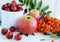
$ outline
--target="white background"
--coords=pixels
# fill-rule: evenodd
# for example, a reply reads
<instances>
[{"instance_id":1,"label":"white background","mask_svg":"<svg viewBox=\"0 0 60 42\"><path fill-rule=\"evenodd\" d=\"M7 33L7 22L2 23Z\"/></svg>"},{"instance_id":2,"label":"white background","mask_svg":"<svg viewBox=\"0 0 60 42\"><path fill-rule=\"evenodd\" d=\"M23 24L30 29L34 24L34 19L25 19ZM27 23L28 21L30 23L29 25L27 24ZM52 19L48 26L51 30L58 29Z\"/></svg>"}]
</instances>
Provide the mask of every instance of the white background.
<instances>
[{"instance_id":1,"label":"white background","mask_svg":"<svg viewBox=\"0 0 60 42\"><path fill-rule=\"evenodd\" d=\"M23 37L21 41L17 41L13 39L10 40L6 39L7 38L0 33L0 42L51 42L51 39L53 39L48 36L43 35L41 34L37 34L34 36L30 35L27 37L23 35ZM43 7L47 5L51 6L50 7L49 10L53 11L52 12L51 16L53 16L60 19L60 0L43 0ZM0 0L0 6L5 3L7 2L11 2L11 0ZM55 39L56 41L54 42L60 42L60 40L59 39ZM47 39L44 41L40 41L40 39ZM17 0L16 0L17 2L19 1ZM1 26L0 29L1 31ZM39 1L40 0L38 0L38 1Z\"/></svg>"}]
</instances>

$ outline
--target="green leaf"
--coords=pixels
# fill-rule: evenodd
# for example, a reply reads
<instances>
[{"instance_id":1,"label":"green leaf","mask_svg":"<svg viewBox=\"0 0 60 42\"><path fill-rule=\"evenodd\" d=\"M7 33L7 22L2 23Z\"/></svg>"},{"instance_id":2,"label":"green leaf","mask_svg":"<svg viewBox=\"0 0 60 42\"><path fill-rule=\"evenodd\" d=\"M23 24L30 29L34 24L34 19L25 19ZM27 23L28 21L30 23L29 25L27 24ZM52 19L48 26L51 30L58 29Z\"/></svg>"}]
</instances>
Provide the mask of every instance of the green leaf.
<instances>
[{"instance_id":1,"label":"green leaf","mask_svg":"<svg viewBox=\"0 0 60 42\"><path fill-rule=\"evenodd\" d=\"M45 41L45 39L40 39L40 41Z\"/></svg>"},{"instance_id":2,"label":"green leaf","mask_svg":"<svg viewBox=\"0 0 60 42\"><path fill-rule=\"evenodd\" d=\"M51 11L46 12L49 14L53 12Z\"/></svg>"},{"instance_id":3,"label":"green leaf","mask_svg":"<svg viewBox=\"0 0 60 42\"><path fill-rule=\"evenodd\" d=\"M33 8L29 7L29 11Z\"/></svg>"},{"instance_id":4,"label":"green leaf","mask_svg":"<svg viewBox=\"0 0 60 42\"><path fill-rule=\"evenodd\" d=\"M29 4L30 3L31 6L32 4L32 0L30 0Z\"/></svg>"},{"instance_id":5,"label":"green leaf","mask_svg":"<svg viewBox=\"0 0 60 42\"><path fill-rule=\"evenodd\" d=\"M59 38L55 35L50 35L50 37L55 38Z\"/></svg>"},{"instance_id":6,"label":"green leaf","mask_svg":"<svg viewBox=\"0 0 60 42\"><path fill-rule=\"evenodd\" d=\"M38 3L37 11L38 10L41 8L42 4L42 0Z\"/></svg>"},{"instance_id":7,"label":"green leaf","mask_svg":"<svg viewBox=\"0 0 60 42\"><path fill-rule=\"evenodd\" d=\"M34 8L36 8L37 2L37 0L34 0Z\"/></svg>"},{"instance_id":8,"label":"green leaf","mask_svg":"<svg viewBox=\"0 0 60 42\"><path fill-rule=\"evenodd\" d=\"M24 0L24 4L26 4L26 0Z\"/></svg>"},{"instance_id":9,"label":"green leaf","mask_svg":"<svg viewBox=\"0 0 60 42\"><path fill-rule=\"evenodd\" d=\"M33 9L34 9L34 7L33 0L30 0L30 8Z\"/></svg>"},{"instance_id":10,"label":"green leaf","mask_svg":"<svg viewBox=\"0 0 60 42\"><path fill-rule=\"evenodd\" d=\"M60 38L60 32L57 32L57 36L59 36Z\"/></svg>"},{"instance_id":11,"label":"green leaf","mask_svg":"<svg viewBox=\"0 0 60 42\"><path fill-rule=\"evenodd\" d=\"M55 38L59 38L57 35L52 33L52 32L47 31L47 33L51 36L49 37Z\"/></svg>"},{"instance_id":12,"label":"green leaf","mask_svg":"<svg viewBox=\"0 0 60 42\"><path fill-rule=\"evenodd\" d=\"M0 21L0 26L1 24L1 19Z\"/></svg>"},{"instance_id":13,"label":"green leaf","mask_svg":"<svg viewBox=\"0 0 60 42\"><path fill-rule=\"evenodd\" d=\"M42 12L41 15L42 13L42 17L43 19L46 14L46 12Z\"/></svg>"},{"instance_id":14,"label":"green leaf","mask_svg":"<svg viewBox=\"0 0 60 42\"><path fill-rule=\"evenodd\" d=\"M34 9L35 9L33 2L31 8Z\"/></svg>"},{"instance_id":15,"label":"green leaf","mask_svg":"<svg viewBox=\"0 0 60 42\"><path fill-rule=\"evenodd\" d=\"M52 32L48 31L46 32L49 33L47 34L54 35Z\"/></svg>"},{"instance_id":16,"label":"green leaf","mask_svg":"<svg viewBox=\"0 0 60 42\"><path fill-rule=\"evenodd\" d=\"M38 10L40 14L42 13L40 8L39 10Z\"/></svg>"},{"instance_id":17,"label":"green leaf","mask_svg":"<svg viewBox=\"0 0 60 42\"><path fill-rule=\"evenodd\" d=\"M19 0L19 2L23 3L23 0Z\"/></svg>"},{"instance_id":18,"label":"green leaf","mask_svg":"<svg viewBox=\"0 0 60 42\"><path fill-rule=\"evenodd\" d=\"M46 11L47 9L48 11L49 6L44 7L41 11L42 12Z\"/></svg>"},{"instance_id":19,"label":"green leaf","mask_svg":"<svg viewBox=\"0 0 60 42\"><path fill-rule=\"evenodd\" d=\"M29 4L29 0L26 0L26 5L28 5Z\"/></svg>"}]
</instances>

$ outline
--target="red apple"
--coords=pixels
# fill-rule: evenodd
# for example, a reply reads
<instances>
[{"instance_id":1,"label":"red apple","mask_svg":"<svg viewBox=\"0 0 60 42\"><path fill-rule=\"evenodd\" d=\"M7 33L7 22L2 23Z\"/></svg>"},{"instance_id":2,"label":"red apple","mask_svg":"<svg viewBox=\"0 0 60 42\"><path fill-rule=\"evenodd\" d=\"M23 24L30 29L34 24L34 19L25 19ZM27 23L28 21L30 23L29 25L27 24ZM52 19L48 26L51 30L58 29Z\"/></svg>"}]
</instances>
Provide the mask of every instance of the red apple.
<instances>
[{"instance_id":1,"label":"red apple","mask_svg":"<svg viewBox=\"0 0 60 42\"><path fill-rule=\"evenodd\" d=\"M29 14L29 15L33 17L37 20L39 20L41 17L41 15L40 15L38 10L34 9L30 11Z\"/></svg>"},{"instance_id":2,"label":"red apple","mask_svg":"<svg viewBox=\"0 0 60 42\"><path fill-rule=\"evenodd\" d=\"M19 30L20 31L24 34L30 34L34 33L37 27L37 23L36 19L31 16L27 15L29 16L24 16L20 19L18 21L18 25L17 23Z\"/></svg>"}]
</instances>

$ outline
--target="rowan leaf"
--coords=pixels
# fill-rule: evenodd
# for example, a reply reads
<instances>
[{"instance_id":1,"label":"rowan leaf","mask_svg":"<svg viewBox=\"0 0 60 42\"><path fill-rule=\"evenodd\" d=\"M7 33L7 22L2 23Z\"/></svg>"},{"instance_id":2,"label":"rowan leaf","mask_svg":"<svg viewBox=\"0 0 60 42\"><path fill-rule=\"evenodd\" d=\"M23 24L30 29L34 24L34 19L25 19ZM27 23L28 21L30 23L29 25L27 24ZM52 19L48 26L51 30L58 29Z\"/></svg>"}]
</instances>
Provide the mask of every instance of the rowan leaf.
<instances>
[{"instance_id":1,"label":"rowan leaf","mask_svg":"<svg viewBox=\"0 0 60 42\"><path fill-rule=\"evenodd\" d=\"M48 10L49 6L45 6L42 10L41 8L41 12L43 12L47 10Z\"/></svg>"},{"instance_id":2,"label":"rowan leaf","mask_svg":"<svg viewBox=\"0 0 60 42\"><path fill-rule=\"evenodd\" d=\"M43 19L46 14L46 12L42 12L41 15L42 13L42 17Z\"/></svg>"},{"instance_id":3,"label":"rowan leaf","mask_svg":"<svg viewBox=\"0 0 60 42\"><path fill-rule=\"evenodd\" d=\"M36 8L37 2L37 0L34 0L34 8Z\"/></svg>"},{"instance_id":4,"label":"rowan leaf","mask_svg":"<svg viewBox=\"0 0 60 42\"><path fill-rule=\"evenodd\" d=\"M48 14L52 13L52 11L47 11Z\"/></svg>"},{"instance_id":5,"label":"rowan leaf","mask_svg":"<svg viewBox=\"0 0 60 42\"><path fill-rule=\"evenodd\" d=\"M34 9L34 7L33 0L30 0L30 8L33 9Z\"/></svg>"},{"instance_id":6,"label":"rowan leaf","mask_svg":"<svg viewBox=\"0 0 60 42\"><path fill-rule=\"evenodd\" d=\"M26 5L28 5L29 4L29 0L26 0Z\"/></svg>"},{"instance_id":7,"label":"rowan leaf","mask_svg":"<svg viewBox=\"0 0 60 42\"><path fill-rule=\"evenodd\" d=\"M26 0L24 0L24 4L26 4Z\"/></svg>"},{"instance_id":8,"label":"rowan leaf","mask_svg":"<svg viewBox=\"0 0 60 42\"><path fill-rule=\"evenodd\" d=\"M42 4L42 0L38 3L37 11L38 10L41 8Z\"/></svg>"},{"instance_id":9,"label":"rowan leaf","mask_svg":"<svg viewBox=\"0 0 60 42\"><path fill-rule=\"evenodd\" d=\"M19 2L23 3L23 0L19 0Z\"/></svg>"}]
</instances>

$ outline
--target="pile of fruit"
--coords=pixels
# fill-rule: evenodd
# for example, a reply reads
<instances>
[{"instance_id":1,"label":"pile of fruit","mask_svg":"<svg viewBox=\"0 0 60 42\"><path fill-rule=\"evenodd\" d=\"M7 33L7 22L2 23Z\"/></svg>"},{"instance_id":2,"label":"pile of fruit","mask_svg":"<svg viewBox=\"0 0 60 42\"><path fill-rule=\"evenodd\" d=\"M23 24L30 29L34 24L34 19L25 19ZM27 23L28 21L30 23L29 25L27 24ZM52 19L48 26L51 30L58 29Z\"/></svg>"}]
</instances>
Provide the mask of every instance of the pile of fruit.
<instances>
[{"instance_id":1,"label":"pile of fruit","mask_svg":"<svg viewBox=\"0 0 60 42\"><path fill-rule=\"evenodd\" d=\"M2 10L9 11L17 12L18 11L22 11L22 5L21 4L17 4L16 1L12 1L11 3L7 3L2 6Z\"/></svg>"},{"instance_id":2,"label":"pile of fruit","mask_svg":"<svg viewBox=\"0 0 60 42\"><path fill-rule=\"evenodd\" d=\"M7 39L12 39L13 37L14 36L15 40L21 40L22 36L19 34L14 35L16 36L13 35L13 31L14 33L16 29L13 25L12 28L11 26L9 30L5 28L2 28L1 32L4 36L5 34Z\"/></svg>"},{"instance_id":3,"label":"pile of fruit","mask_svg":"<svg viewBox=\"0 0 60 42\"><path fill-rule=\"evenodd\" d=\"M45 33L43 34L48 34L47 31L51 32L55 34L60 31L60 20L59 20L56 18L50 17L47 13L46 15L43 19L39 20L38 21L37 31L40 32Z\"/></svg>"}]
</instances>

